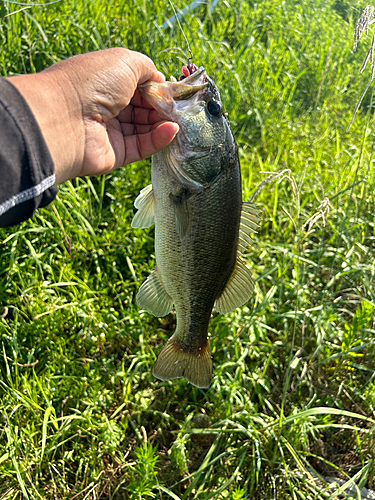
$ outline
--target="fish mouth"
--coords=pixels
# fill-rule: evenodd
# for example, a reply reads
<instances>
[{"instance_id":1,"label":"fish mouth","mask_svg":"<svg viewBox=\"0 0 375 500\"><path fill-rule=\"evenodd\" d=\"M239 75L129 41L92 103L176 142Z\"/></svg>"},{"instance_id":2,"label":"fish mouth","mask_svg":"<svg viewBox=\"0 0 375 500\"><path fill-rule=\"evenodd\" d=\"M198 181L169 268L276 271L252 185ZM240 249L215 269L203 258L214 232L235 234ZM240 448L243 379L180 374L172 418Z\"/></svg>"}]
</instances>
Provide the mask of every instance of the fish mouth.
<instances>
[{"instance_id":1,"label":"fish mouth","mask_svg":"<svg viewBox=\"0 0 375 500\"><path fill-rule=\"evenodd\" d=\"M205 68L201 67L198 70L183 80L178 82L176 81L159 83L151 81L145 82L137 87L141 95L158 113L161 118L164 119L175 121L174 111L178 101L186 101L197 95L197 101L203 90L207 88L208 84Z\"/></svg>"}]
</instances>

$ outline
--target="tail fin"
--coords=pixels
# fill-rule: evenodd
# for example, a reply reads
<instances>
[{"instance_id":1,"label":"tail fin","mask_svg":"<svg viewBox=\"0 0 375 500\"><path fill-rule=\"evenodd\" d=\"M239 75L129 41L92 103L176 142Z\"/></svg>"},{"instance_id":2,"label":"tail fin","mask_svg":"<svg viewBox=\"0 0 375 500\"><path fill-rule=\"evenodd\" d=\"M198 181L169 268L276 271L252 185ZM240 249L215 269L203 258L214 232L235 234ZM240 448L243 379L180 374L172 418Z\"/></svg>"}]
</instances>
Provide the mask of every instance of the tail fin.
<instances>
[{"instance_id":1,"label":"tail fin","mask_svg":"<svg viewBox=\"0 0 375 500\"><path fill-rule=\"evenodd\" d=\"M175 335L173 335L159 354L158 358L153 368L153 375L157 378L163 380L170 380L180 378L185 378L193 385L199 388L205 388L210 385L212 377L212 363L210 353L210 348L208 339L206 345L197 351L193 352L183 350L175 341Z\"/></svg>"}]
</instances>

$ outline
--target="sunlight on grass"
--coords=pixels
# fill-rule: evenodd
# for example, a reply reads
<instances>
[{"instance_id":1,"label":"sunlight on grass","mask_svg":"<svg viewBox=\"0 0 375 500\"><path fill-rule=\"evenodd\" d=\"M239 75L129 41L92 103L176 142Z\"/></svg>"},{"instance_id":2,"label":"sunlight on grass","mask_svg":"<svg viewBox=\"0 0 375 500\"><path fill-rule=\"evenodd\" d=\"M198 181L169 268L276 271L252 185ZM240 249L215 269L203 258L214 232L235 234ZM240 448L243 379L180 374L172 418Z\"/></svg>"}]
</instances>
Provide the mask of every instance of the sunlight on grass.
<instances>
[{"instance_id":1,"label":"sunlight on grass","mask_svg":"<svg viewBox=\"0 0 375 500\"><path fill-rule=\"evenodd\" d=\"M345 132L364 84L356 77L368 48L363 42L352 55L352 33L363 5L342 0L292 2L267 0L257 3L237 1L217 3L211 14L204 2L181 21L192 47L195 63L204 65L218 87L238 144L242 171L244 201L253 197L262 210L262 225L247 256L256 283L254 295L247 305L224 317L215 312L209 325L214 367L213 384L206 390L196 389L182 380L164 383L153 378L151 371L158 352L175 327L173 314L159 320L138 309L134 296L153 265L153 229L142 231L129 227L134 213L133 201L141 188L150 183L150 160L131 165L102 178L78 179L60 186L57 201L20 226L0 231L0 415L0 499L201 499L334 499L343 490L373 488L373 434L375 426L374 261L374 145L373 96L368 91L349 133ZM161 28L171 14L168 2L67 1L48 5L18 5L4 1L0 8L1 67L3 76L38 70L74 54L114 46L124 46L147 53L165 75L178 75L187 58L185 42L177 26ZM344 481L333 490L325 478L334 477ZM177 1L176 9L187 5Z\"/></svg>"}]
</instances>

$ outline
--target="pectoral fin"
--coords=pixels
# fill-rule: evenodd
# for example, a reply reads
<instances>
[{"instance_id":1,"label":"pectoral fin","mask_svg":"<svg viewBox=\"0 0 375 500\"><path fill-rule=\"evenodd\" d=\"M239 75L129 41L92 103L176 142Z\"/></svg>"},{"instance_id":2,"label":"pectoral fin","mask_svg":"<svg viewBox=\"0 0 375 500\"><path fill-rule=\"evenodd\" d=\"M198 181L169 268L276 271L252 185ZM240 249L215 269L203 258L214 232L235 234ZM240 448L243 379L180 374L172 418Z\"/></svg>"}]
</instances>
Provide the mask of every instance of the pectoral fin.
<instances>
[{"instance_id":1,"label":"pectoral fin","mask_svg":"<svg viewBox=\"0 0 375 500\"><path fill-rule=\"evenodd\" d=\"M155 199L151 184L143 188L133 204L138 210L133 219L131 225L134 228L147 228L154 224L155 204Z\"/></svg>"},{"instance_id":2,"label":"pectoral fin","mask_svg":"<svg viewBox=\"0 0 375 500\"><path fill-rule=\"evenodd\" d=\"M172 310L173 302L167 293L162 282L161 278L157 269L156 268L141 286L136 297L137 302L140 308L143 309L157 317L162 317L167 315Z\"/></svg>"},{"instance_id":3,"label":"pectoral fin","mask_svg":"<svg viewBox=\"0 0 375 500\"><path fill-rule=\"evenodd\" d=\"M176 227L179 236L182 241L187 231L189 223L189 213L188 208L187 201L190 195L187 189L183 188L178 194L174 195L171 192L170 199L171 199L175 217Z\"/></svg>"},{"instance_id":4,"label":"pectoral fin","mask_svg":"<svg viewBox=\"0 0 375 500\"><path fill-rule=\"evenodd\" d=\"M249 299L253 292L254 286L250 270L246 266L244 262L238 256L237 258L236 264L231 276L230 277L224 290L216 300L214 306L217 311L222 314L226 314L245 304Z\"/></svg>"},{"instance_id":5,"label":"pectoral fin","mask_svg":"<svg viewBox=\"0 0 375 500\"><path fill-rule=\"evenodd\" d=\"M260 216L261 210L256 208L255 204L247 202L243 202L242 207L240 223L239 234L238 250L238 254L241 255L246 251L251 242L251 238L250 234L256 232L259 227Z\"/></svg>"}]
</instances>

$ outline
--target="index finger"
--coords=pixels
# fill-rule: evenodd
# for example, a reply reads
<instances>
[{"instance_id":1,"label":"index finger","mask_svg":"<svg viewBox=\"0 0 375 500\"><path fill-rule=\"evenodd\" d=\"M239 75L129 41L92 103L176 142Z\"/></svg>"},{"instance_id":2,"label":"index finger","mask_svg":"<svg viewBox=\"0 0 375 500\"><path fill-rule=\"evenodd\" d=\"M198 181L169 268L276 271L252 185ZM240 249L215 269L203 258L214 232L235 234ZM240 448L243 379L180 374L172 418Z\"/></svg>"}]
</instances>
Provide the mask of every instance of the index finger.
<instances>
[{"instance_id":1,"label":"index finger","mask_svg":"<svg viewBox=\"0 0 375 500\"><path fill-rule=\"evenodd\" d=\"M155 65L151 59L147 56L141 53L134 51L129 50L128 55L133 61L132 67L134 72L135 69L137 73L137 83L140 84L144 83L146 81L151 80L156 82L161 83L165 81L165 76L160 72L156 69Z\"/></svg>"},{"instance_id":2,"label":"index finger","mask_svg":"<svg viewBox=\"0 0 375 500\"><path fill-rule=\"evenodd\" d=\"M137 88L130 102L130 104L131 104L136 107L140 107L150 109L154 109L141 95L138 90L138 88Z\"/></svg>"},{"instance_id":3,"label":"index finger","mask_svg":"<svg viewBox=\"0 0 375 500\"><path fill-rule=\"evenodd\" d=\"M117 117L120 123L138 124L145 125L152 125L161 121L161 119L157 113L155 109L147 109L140 107L136 107L129 105L121 111Z\"/></svg>"}]
</instances>

